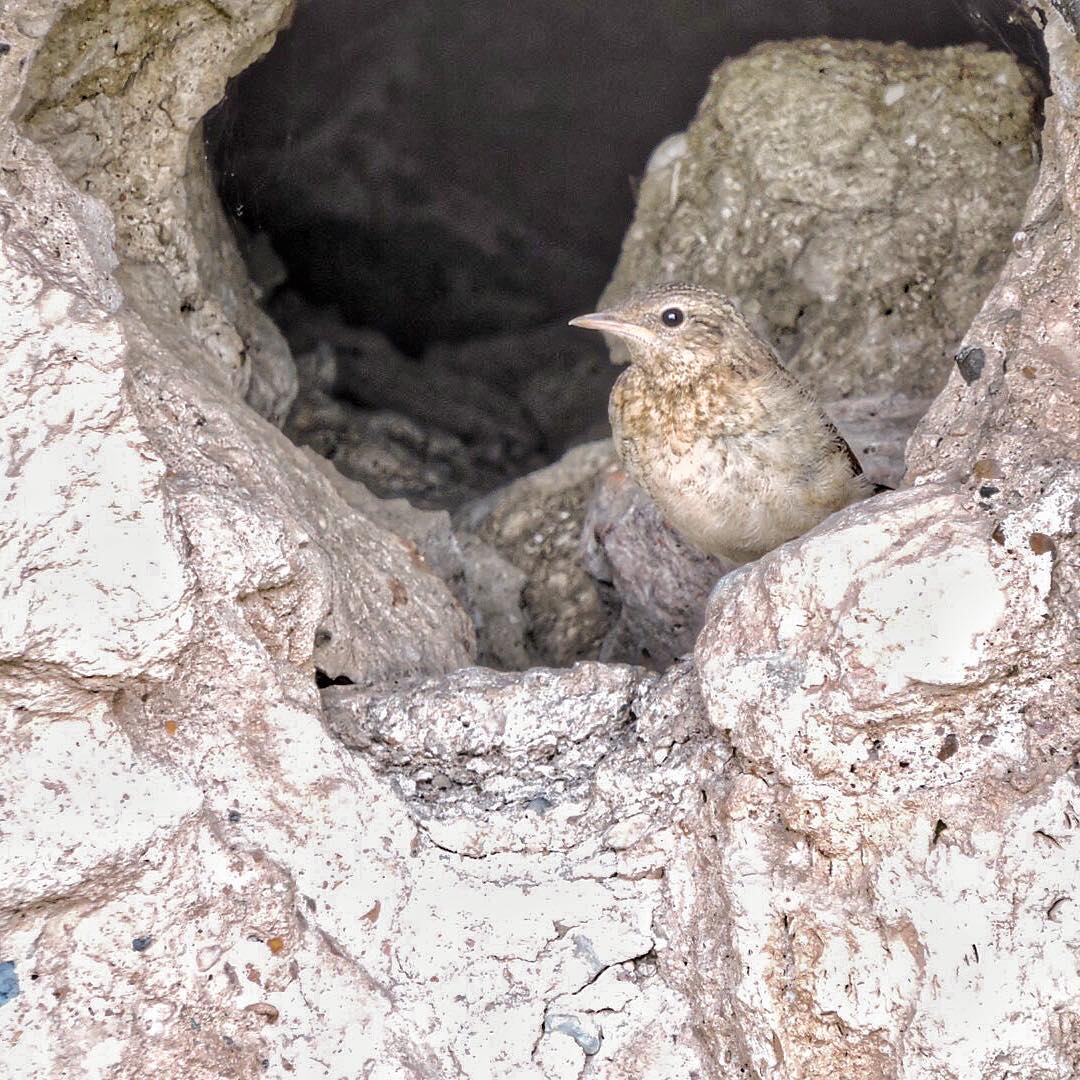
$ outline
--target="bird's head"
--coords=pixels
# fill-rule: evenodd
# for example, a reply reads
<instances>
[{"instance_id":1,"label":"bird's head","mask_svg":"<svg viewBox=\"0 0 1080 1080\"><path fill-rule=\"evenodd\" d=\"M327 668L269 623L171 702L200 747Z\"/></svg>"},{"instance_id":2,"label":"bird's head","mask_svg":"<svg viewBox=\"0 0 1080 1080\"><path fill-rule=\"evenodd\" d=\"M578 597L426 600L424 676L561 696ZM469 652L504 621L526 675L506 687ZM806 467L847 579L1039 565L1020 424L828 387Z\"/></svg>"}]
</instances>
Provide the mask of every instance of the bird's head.
<instances>
[{"instance_id":1,"label":"bird's head","mask_svg":"<svg viewBox=\"0 0 1080 1080\"><path fill-rule=\"evenodd\" d=\"M689 376L718 363L733 362L742 355L759 350L761 345L749 326L730 301L720 294L702 287L678 283L655 286L611 309L571 319L569 325L602 331L625 341L631 364L640 364L661 373L677 377Z\"/></svg>"}]
</instances>

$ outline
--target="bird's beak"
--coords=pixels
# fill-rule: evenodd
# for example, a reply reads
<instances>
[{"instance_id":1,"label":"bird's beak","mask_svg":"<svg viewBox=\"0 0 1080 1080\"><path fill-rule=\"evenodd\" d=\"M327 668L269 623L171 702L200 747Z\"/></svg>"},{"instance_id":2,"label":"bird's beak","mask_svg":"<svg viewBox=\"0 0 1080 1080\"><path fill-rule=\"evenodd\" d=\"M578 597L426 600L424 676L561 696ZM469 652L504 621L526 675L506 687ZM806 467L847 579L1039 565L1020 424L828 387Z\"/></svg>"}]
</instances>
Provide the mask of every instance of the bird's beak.
<instances>
[{"instance_id":1,"label":"bird's beak","mask_svg":"<svg viewBox=\"0 0 1080 1080\"><path fill-rule=\"evenodd\" d=\"M588 314L576 317L569 321L569 325L588 329L592 329L609 333L619 334L621 328L625 333L626 321L617 312L609 311Z\"/></svg>"},{"instance_id":2,"label":"bird's beak","mask_svg":"<svg viewBox=\"0 0 1080 1080\"><path fill-rule=\"evenodd\" d=\"M569 325L603 332L620 338L647 341L651 340L651 335L642 326L618 312L614 310L584 315L571 319Z\"/></svg>"}]
</instances>

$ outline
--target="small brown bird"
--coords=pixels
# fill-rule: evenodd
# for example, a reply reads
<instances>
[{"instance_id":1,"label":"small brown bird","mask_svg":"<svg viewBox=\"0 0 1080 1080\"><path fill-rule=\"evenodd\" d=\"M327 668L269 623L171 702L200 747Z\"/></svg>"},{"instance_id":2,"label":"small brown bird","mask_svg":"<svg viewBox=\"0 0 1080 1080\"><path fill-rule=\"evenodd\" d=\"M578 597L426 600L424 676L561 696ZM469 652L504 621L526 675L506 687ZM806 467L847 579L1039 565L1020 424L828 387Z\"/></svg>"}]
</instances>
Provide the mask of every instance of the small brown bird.
<instances>
[{"instance_id":1,"label":"small brown bird","mask_svg":"<svg viewBox=\"0 0 1080 1080\"><path fill-rule=\"evenodd\" d=\"M604 331L627 341L631 366L618 378L610 396L609 413L617 456L630 475L652 496L667 523L701 551L738 563L746 563L810 529L834 511L874 493L875 486L863 476L860 463L828 417L725 297L705 288L683 284L660 285L614 309L574 318L569 325Z\"/></svg>"}]
</instances>

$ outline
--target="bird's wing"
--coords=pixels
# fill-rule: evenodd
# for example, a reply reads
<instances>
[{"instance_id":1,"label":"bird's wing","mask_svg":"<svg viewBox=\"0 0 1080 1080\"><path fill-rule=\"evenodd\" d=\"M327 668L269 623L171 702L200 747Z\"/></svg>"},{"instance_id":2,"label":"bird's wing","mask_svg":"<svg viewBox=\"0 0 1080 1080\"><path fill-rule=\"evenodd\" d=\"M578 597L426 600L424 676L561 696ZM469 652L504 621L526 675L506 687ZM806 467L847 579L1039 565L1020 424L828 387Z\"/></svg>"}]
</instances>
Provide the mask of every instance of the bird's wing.
<instances>
[{"instance_id":1,"label":"bird's wing","mask_svg":"<svg viewBox=\"0 0 1080 1080\"><path fill-rule=\"evenodd\" d=\"M829 417L825 415L825 422L829 430L835 437L838 447L846 456L852 467L852 476L862 475L864 471L862 464L846 440L840 433L836 426ZM888 485L873 482L873 494L895 490Z\"/></svg>"}]
</instances>

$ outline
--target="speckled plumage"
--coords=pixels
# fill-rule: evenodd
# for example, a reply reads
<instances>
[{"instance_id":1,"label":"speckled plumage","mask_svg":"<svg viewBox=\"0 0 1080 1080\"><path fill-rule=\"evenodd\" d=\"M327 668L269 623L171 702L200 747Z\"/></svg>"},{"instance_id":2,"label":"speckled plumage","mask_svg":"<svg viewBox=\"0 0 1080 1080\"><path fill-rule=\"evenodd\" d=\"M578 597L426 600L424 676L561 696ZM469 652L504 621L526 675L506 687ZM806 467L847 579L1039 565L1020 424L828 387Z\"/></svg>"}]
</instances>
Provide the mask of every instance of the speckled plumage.
<instances>
[{"instance_id":1,"label":"speckled plumage","mask_svg":"<svg viewBox=\"0 0 1080 1080\"><path fill-rule=\"evenodd\" d=\"M854 455L824 412L725 298L707 289L681 283L656 287L616 309L572 320L572 324L615 334L627 342L631 364L614 386L608 407L616 451L627 472L653 497L666 521L701 551L738 563L747 562L812 528L829 514L873 492ZM663 318L674 310L682 316L678 325L667 325Z\"/></svg>"}]
</instances>

